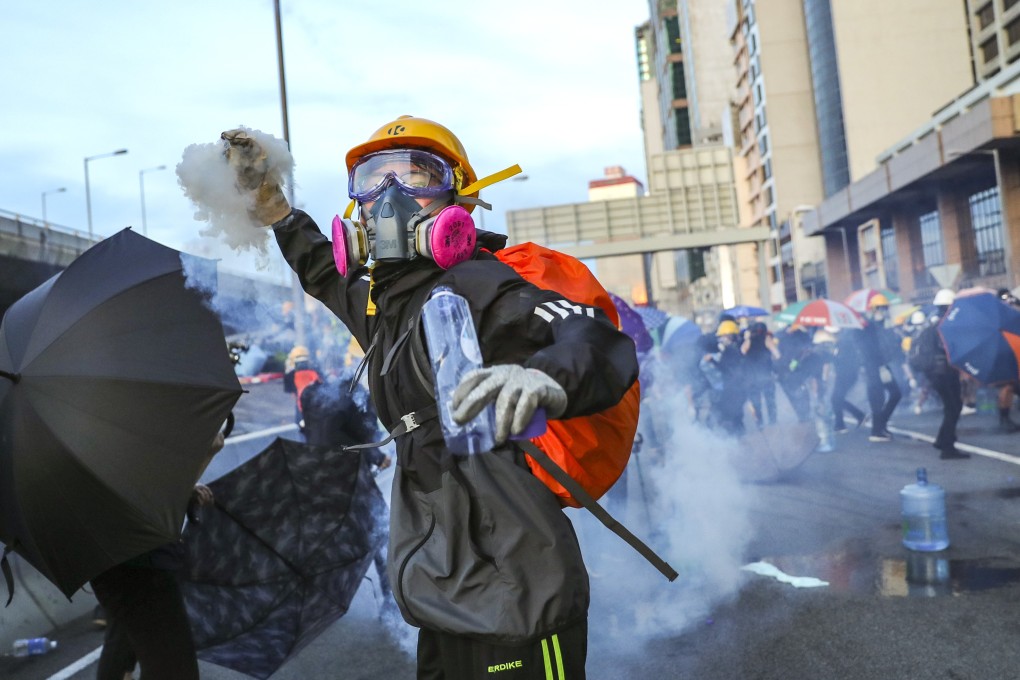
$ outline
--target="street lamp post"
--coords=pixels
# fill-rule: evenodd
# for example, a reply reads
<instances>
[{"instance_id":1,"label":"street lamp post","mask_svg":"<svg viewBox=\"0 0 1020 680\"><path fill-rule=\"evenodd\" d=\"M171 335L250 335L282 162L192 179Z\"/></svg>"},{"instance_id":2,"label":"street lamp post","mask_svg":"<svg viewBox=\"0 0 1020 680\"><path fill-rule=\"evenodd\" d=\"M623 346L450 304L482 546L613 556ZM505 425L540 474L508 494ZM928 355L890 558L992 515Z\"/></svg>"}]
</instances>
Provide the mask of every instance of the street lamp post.
<instances>
[{"instance_id":1,"label":"street lamp post","mask_svg":"<svg viewBox=\"0 0 1020 680\"><path fill-rule=\"evenodd\" d=\"M42 210L42 216L44 224L44 228L48 230L47 209L46 196L49 194L66 192L66 187L61 187L59 188L42 192L41 196Z\"/></svg>"},{"instance_id":2,"label":"street lamp post","mask_svg":"<svg viewBox=\"0 0 1020 680\"><path fill-rule=\"evenodd\" d=\"M90 243L93 239L93 230L91 210L90 189L88 163L93 160L119 155L123 155L129 152L127 149L120 149L112 152L96 155L84 158L85 189L86 191L87 217L89 239Z\"/></svg>"},{"instance_id":3,"label":"street lamp post","mask_svg":"<svg viewBox=\"0 0 1020 680\"><path fill-rule=\"evenodd\" d=\"M159 171L167 169L165 165L160 165L155 167L139 170L139 177L142 220L142 229L143 235L147 236L147 226L145 202L144 183L143 177L146 172Z\"/></svg>"}]
</instances>

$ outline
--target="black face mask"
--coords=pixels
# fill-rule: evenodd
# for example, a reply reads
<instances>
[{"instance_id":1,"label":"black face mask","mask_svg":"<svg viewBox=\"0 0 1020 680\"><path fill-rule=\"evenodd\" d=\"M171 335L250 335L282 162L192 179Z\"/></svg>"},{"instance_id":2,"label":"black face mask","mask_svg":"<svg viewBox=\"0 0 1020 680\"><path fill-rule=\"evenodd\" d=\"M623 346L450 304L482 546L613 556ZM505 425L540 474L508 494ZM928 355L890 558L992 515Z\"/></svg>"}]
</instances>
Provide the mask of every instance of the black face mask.
<instances>
[{"instance_id":1,"label":"black face mask","mask_svg":"<svg viewBox=\"0 0 1020 680\"><path fill-rule=\"evenodd\" d=\"M377 261L398 260L408 260L416 255L414 247L414 229L420 220L415 218L422 209L415 199L403 194L397 186L391 184L376 201L369 212L367 223L372 258Z\"/></svg>"}]
</instances>

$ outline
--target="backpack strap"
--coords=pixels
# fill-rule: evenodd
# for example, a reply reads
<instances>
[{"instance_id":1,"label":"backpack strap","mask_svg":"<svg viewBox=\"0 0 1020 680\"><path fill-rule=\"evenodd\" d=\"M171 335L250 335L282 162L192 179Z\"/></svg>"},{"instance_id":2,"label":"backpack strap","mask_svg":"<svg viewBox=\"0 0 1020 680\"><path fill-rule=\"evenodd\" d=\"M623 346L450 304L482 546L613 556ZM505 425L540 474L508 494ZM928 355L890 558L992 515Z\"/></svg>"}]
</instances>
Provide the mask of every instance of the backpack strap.
<instances>
[{"instance_id":1,"label":"backpack strap","mask_svg":"<svg viewBox=\"0 0 1020 680\"><path fill-rule=\"evenodd\" d=\"M401 416L401 422L391 430L387 437L381 441L341 447L344 452L381 447L390 442L397 437L417 429L421 424L438 416L438 405L433 403L425 407Z\"/></svg>"},{"instance_id":2,"label":"backpack strap","mask_svg":"<svg viewBox=\"0 0 1020 680\"><path fill-rule=\"evenodd\" d=\"M522 447L534 460L605 526L615 533L632 547L671 582L678 578L678 573L646 544L634 535L591 497L586 490L543 451L528 440L514 442Z\"/></svg>"},{"instance_id":3,"label":"backpack strap","mask_svg":"<svg viewBox=\"0 0 1020 680\"><path fill-rule=\"evenodd\" d=\"M13 551L11 546L5 546L0 561L0 565L7 588L8 592L8 598L5 607L9 606L13 600L14 590L14 583L13 576L8 558L8 554Z\"/></svg>"}]
</instances>

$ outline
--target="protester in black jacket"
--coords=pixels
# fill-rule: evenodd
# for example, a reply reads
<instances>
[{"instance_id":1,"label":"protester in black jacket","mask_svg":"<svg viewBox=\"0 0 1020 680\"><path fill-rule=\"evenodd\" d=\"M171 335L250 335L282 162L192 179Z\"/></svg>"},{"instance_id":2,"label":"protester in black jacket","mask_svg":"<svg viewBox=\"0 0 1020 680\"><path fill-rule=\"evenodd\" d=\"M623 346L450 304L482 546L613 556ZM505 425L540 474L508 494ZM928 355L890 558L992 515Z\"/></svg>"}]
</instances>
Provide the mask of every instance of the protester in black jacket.
<instances>
[{"instance_id":1,"label":"protester in black jacket","mask_svg":"<svg viewBox=\"0 0 1020 680\"><path fill-rule=\"evenodd\" d=\"M926 327L915 340L917 347L912 353L915 358L913 367L921 370L943 402L943 417L933 446L941 452L940 459L967 459L970 455L956 449L956 428L963 406L959 373L949 364L946 350L942 338L938 331L938 324L948 311L955 297L951 290L943 289L937 293L934 302L937 308L937 320Z\"/></svg>"},{"instance_id":2,"label":"protester in black jacket","mask_svg":"<svg viewBox=\"0 0 1020 680\"><path fill-rule=\"evenodd\" d=\"M488 678L489 666L514 669L517 678L541 678L549 662L567 677L584 678L589 584L575 534L555 495L530 472L521 449L506 442L507 435L526 426L536 406L544 407L549 418L569 418L598 412L616 404L638 377L635 344L609 321L602 310L564 300L560 294L534 287L489 253L504 246L506 237L478 231L478 247L467 248L466 233L452 228L472 223L462 209L449 233L437 234L427 220L472 202L478 186L462 145L448 129L422 118L403 117L386 125L348 153L349 191L361 210L358 222L334 220L334 243L325 238L307 213L289 207L275 180L257 172L262 153L244 131L225 132L230 162L238 167L238 183L251 189L259 222L272 225L282 251L307 291L335 312L369 354L369 387L384 426L408 433L398 437L391 511L389 570L397 602L405 621L420 628L418 647L419 678ZM413 343L422 342L417 317L432 290L441 284L468 299L484 361L481 391L457 392L454 417L463 419L486 401L496 400L497 445L490 453L456 457L446 447L438 420L425 417L436 400L421 378ZM369 254L376 263L371 270L362 263Z\"/></svg>"},{"instance_id":3,"label":"protester in black jacket","mask_svg":"<svg viewBox=\"0 0 1020 680\"><path fill-rule=\"evenodd\" d=\"M887 442L893 439L887 428L888 421L903 395L889 365L903 354L895 334L884 326L888 318L888 300L884 295L878 294L871 298L868 305L867 322L860 336L860 345L867 388L867 393L872 416L872 424L869 442Z\"/></svg>"},{"instance_id":4,"label":"protester in black jacket","mask_svg":"<svg viewBox=\"0 0 1020 680\"><path fill-rule=\"evenodd\" d=\"M847 395L857 382L860 374L862 361L859 345L861 331L853 329L838 330L835 355L833 361L835 375L831 401L834 418L834 432L841 433L848 431L843 414L848 411L856 421L859 428L864 422L864 412L851 402L847 400Z\"/></svg>"}]
</instances>

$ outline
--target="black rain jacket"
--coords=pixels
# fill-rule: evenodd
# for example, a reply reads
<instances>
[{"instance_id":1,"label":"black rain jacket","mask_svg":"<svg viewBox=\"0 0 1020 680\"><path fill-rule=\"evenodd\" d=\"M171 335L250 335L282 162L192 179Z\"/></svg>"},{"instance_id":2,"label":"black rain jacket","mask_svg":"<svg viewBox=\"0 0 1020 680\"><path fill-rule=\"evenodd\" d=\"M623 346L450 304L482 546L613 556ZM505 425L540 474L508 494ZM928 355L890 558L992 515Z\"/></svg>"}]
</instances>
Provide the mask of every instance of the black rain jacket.
<instances>
[{"instance_id":1,"label":"black rain jacket","mask_svg":"<svg viewBox=\"0 0 1020 680\"><path fill-rule=\"evenodd\" d=\"M397 440L397 463L391 499L389 573L397 603L408 624L498 644L524 644L585 620L589 601L588 579L574 531L553 493L529 471L521 450L509 444L482 455L454 456L446 449L438 419L431 419ZM369 381L372 399L385 426L392 431L404 415L434 404L435 397L422 381L411 344L422 341L418 313L436 285L447 285L468 300L486 365L514 363L546 372L564 388L569 400L563 419L596 413L617 403L638 377L638 365L634 343L608 320L602 310L581 305L557 305L563 296L533 286L489 253L505 246L505 237L479 231L479 245L472 259L444 271L428 258L375 266L371 294L376 309L369 313L369 270L360 266L341 278L334 264L332 246L308 215L298 209L273 227L279 246L307 292L335 312L369 354Z\"/></svg>"}]
</instances>

